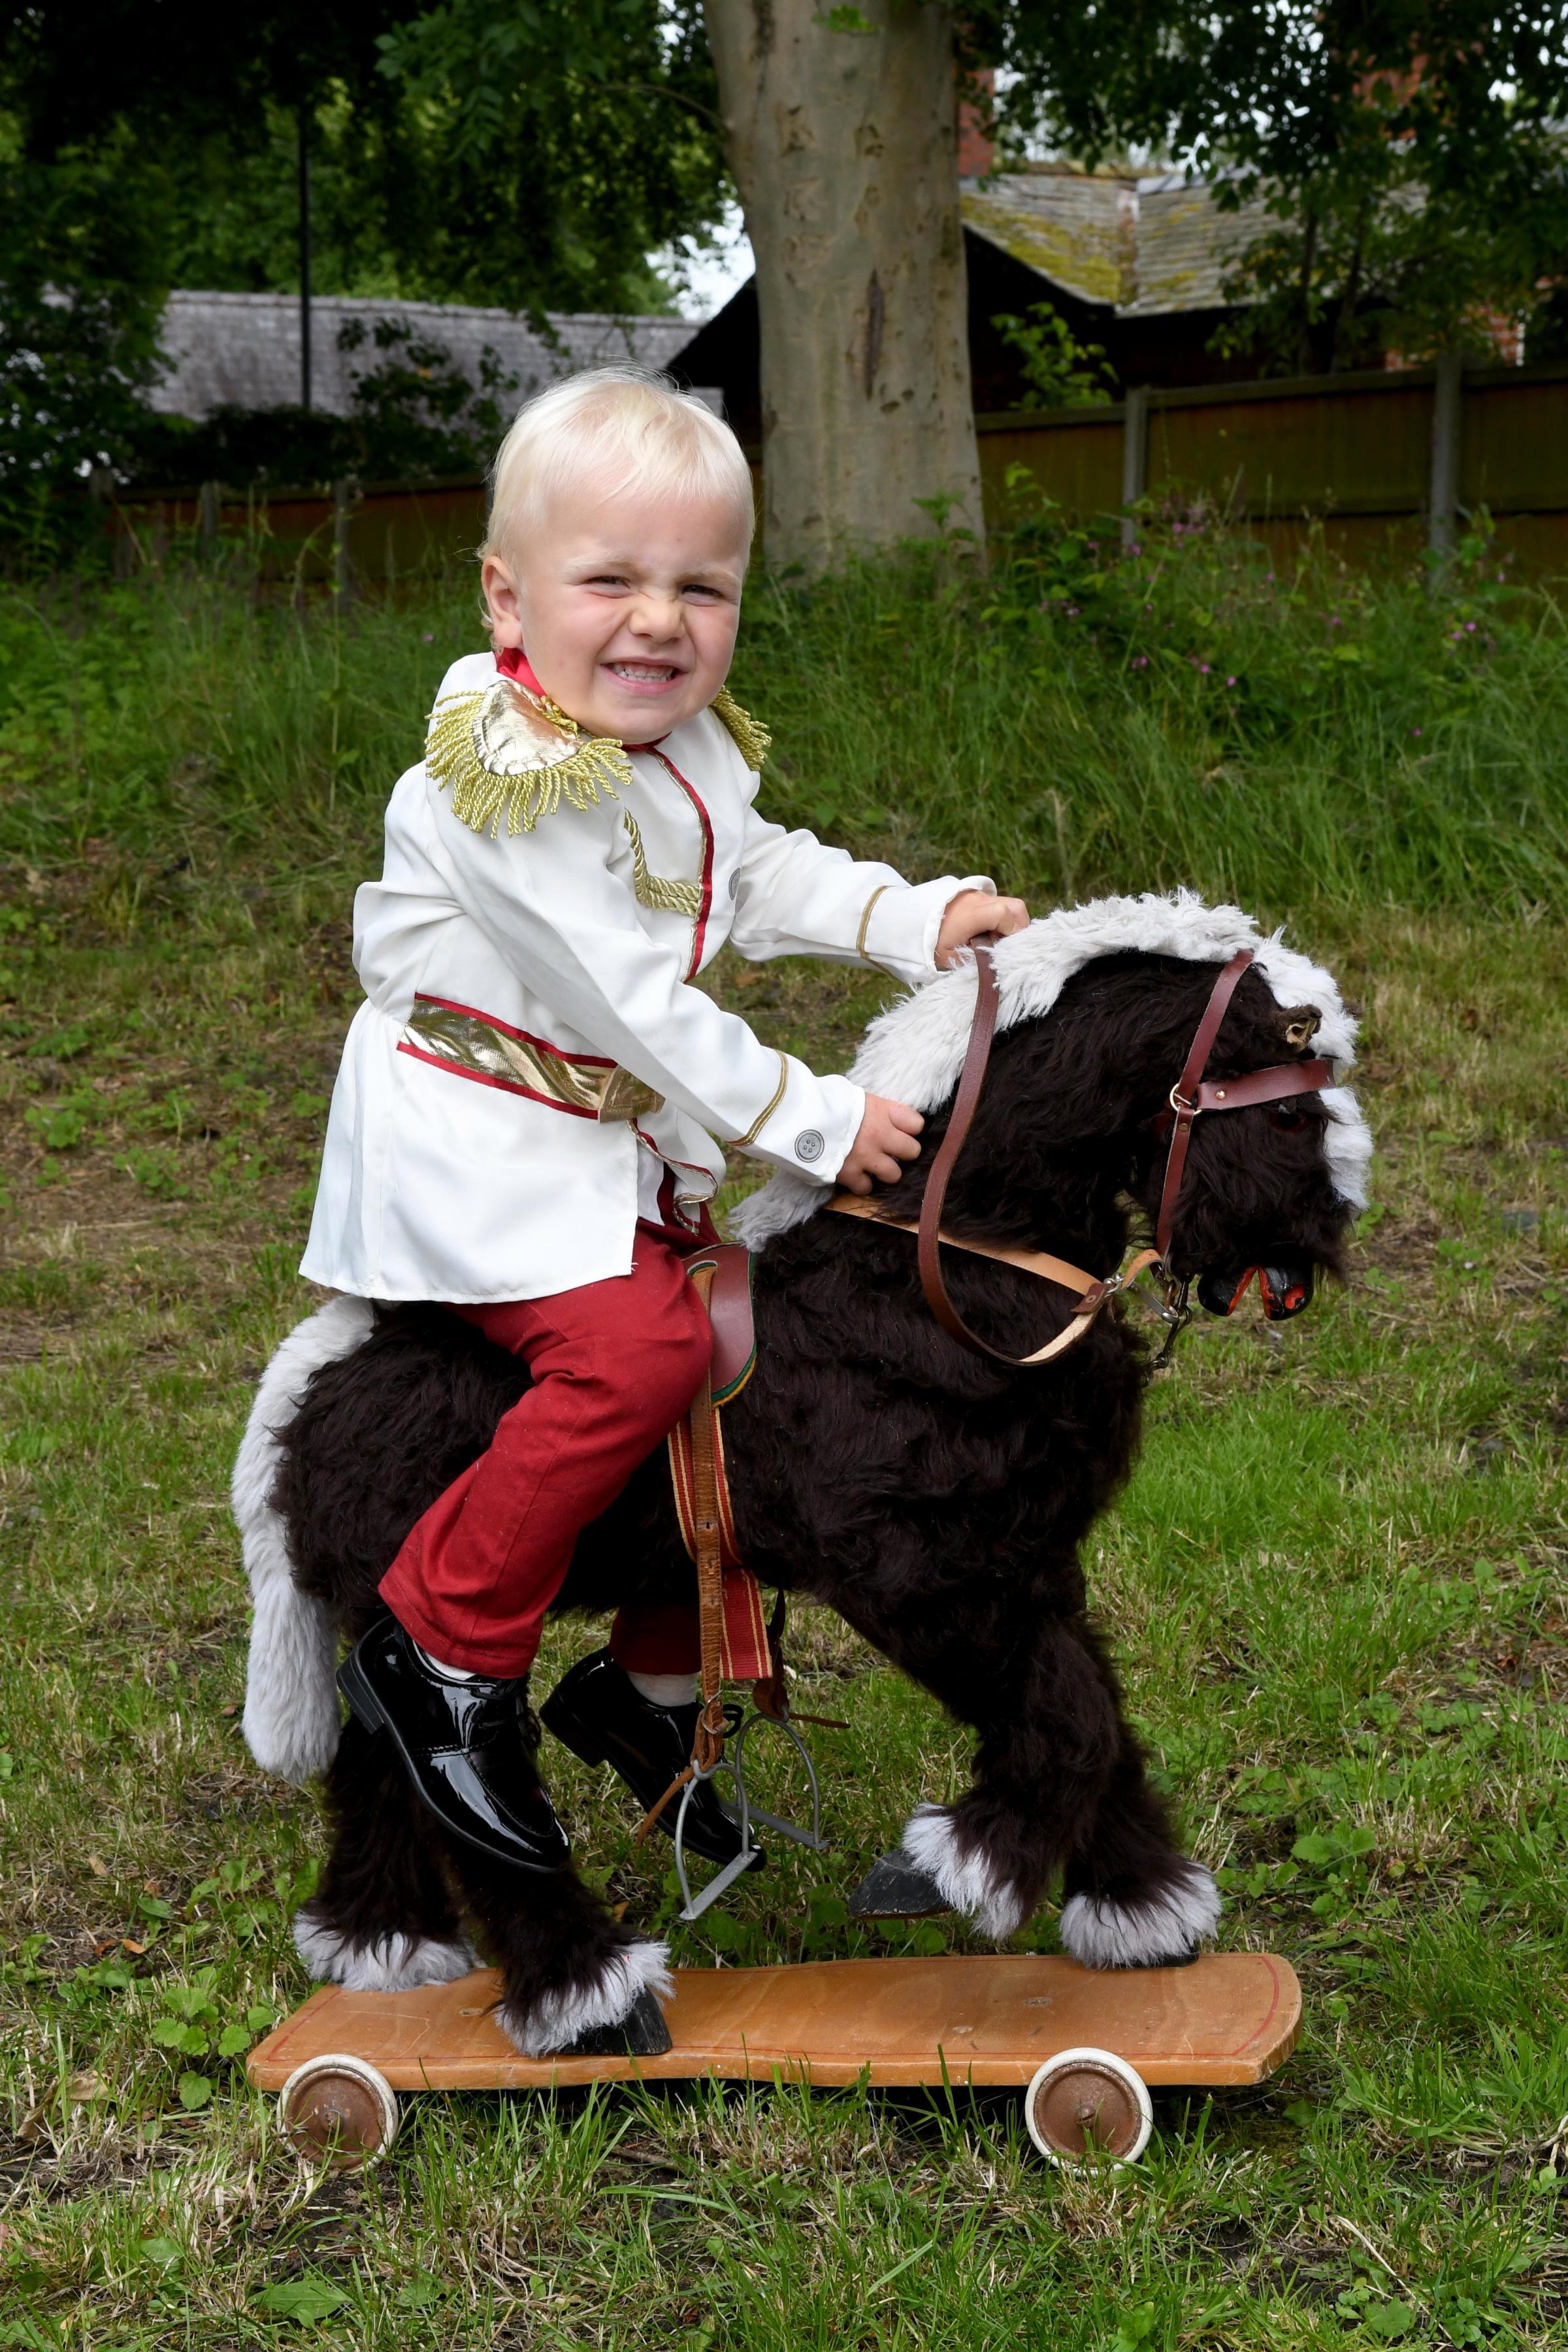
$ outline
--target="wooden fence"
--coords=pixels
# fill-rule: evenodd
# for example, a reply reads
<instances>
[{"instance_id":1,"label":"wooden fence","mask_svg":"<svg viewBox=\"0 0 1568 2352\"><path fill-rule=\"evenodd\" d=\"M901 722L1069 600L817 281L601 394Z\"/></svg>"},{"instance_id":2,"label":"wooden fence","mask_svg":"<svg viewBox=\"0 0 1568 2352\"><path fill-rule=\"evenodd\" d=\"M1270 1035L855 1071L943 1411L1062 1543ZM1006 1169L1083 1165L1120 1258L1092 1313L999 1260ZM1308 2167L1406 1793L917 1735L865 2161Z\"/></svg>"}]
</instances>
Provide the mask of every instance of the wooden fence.
<instances>
[{"instance_id":1,"label":"wooden fence","mask_svg":"<svg viewBox=\"0 0 1568 2352\"><path fill-rule=\"evenodd\" d=\"M1201 494L1227 514L1279 541L1282 554L1316 525L1346 554L1362 561L1447 546L1471 516L1485 509L1521 570L1533 576L1568 572L1568 363L1525 367L1392 371L1142 392L1113 404L977 419L988 514L1000 513L1009 467L1026 466L1038 489L1079 520L1111 518L1144 495L1157 501Z\"/></svg>"},{"instance_id":2,"label":"wooden fence","mask_svg":"<svg viewBox=\"0 0 1568 2352\"><path fill-rule=\"evenodd\" d=\"M1484 508L1523 575L1568 575L1568 362L1514 368L1406 370L1139 392L1114 404L979 416L976 425L987 511L994 526L1007 513L1009 470L1026 467L1034 487L1073 518L1137 530L1126 510L1145 498L1160 503L1201 498L1277 544L1283 558L1314 528L1353 561L1407 560L1426 544L1442 550ZM340 593L403 578L437 558L471 554L484 535L484 482L464 479L233 494L216 485L122 495L109 509L121 560L129 566L180 531L216 542L249 531L267 573L334 583Z\"/></svg>"}]
</instances>

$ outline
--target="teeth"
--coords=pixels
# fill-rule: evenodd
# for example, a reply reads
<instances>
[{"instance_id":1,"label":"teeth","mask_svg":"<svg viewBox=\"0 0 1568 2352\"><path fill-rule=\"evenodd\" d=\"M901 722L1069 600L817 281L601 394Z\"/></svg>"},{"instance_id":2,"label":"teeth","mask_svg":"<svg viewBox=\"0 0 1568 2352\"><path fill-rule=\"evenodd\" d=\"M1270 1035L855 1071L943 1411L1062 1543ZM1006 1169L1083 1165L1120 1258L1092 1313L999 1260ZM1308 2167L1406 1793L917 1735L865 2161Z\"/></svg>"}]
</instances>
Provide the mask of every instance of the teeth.
<instances>
[{"instance_id":1,"label":"teeth","mask_svg":"<svg viewBox=\"0 0 1568 2352\"><path fill-rule=\"evenodd\" d=\"M678 674L673 666L634 665L624 663L612 663L610 667L615 673L627 679L638 682L665 682Z\"/></svg>"}]
</instances>

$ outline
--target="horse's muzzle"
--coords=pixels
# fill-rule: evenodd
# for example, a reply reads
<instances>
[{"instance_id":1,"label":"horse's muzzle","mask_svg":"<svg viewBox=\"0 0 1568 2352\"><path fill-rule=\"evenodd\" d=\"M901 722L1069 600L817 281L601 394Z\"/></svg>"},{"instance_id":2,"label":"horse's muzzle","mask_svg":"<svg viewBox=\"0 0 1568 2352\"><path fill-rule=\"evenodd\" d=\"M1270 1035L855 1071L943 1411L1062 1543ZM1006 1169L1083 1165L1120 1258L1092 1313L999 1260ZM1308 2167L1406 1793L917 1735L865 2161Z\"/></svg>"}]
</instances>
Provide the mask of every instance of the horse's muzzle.
<instances>
[{"instance_id":1,"label":"horse's muzzle","mask_svg":"<svg viewBox=\"0 0 1568 2352\"><path fill-rule=\"evenodd\" d=\"M1291 1318L1310 1306L1313 1295L1314 1271L1311 1259L1284 1255L1273 1264L1257 1264L1239 1268L1208 1268L1196 1284L1199 1303L1210 1313L1226 1317L1235 1312L1256 1276L1266 1317L1271 1323Z\"/></svg>"}]
</instances>

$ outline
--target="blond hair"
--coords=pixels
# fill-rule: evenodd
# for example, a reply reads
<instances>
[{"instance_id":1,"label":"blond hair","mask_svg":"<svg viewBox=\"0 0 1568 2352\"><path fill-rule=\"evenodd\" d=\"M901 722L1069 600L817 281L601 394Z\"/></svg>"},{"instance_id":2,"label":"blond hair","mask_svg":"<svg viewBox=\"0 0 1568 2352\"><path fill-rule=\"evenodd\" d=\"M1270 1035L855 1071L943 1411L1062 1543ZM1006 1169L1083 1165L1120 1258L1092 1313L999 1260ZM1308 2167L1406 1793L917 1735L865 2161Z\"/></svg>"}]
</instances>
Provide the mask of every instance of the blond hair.
<instances>
[{"instance_id":1,"label":"blond hair","mask_svg":"<svg viewBox=\"0 0 1568 2352\"><path fill-rule=\"evenodd\" d=\"M709 497L731 499L748 550L755 523L751 468L732 431L700 399L654 371L626 364L599 367L565 378L532 397L521 408L500 446L492 469L489 526L481 558L516 548L519 534L537 525L554 494L591 472L599 489L610 497L635 488L677 498Z\"/></svg>"}]
</instances>

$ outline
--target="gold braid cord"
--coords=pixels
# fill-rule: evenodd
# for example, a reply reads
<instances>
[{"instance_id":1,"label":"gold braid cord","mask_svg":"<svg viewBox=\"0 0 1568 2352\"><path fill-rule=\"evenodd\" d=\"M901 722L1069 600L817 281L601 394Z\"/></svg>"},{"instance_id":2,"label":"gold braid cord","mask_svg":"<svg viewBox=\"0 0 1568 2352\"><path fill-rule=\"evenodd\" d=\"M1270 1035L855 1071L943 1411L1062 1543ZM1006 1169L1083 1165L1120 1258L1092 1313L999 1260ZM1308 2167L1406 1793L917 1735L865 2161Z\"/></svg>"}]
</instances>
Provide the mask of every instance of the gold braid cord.
<instances>
[{"instance_id":1,"label":"gold braid cord","mask_svg":"<svg viewBox=\"0 0 1568 2352\"><path fill-rule=\"evenodd\" d=\"M668 878L649 873L640 829L628 810L622 818L632 847L635 895L639 903L649 908L675 912L695 921L701 912L702 896L700 886L694 882Z\"/></svg>"},{"instance_id":2,"label":"gold braid cord","mask_svg":"<svg viewBox=\"0 0 1568 2352\"><path fill-rule=\"evenodd\" d=\"M531 832L540 817L553 814L563 797L579 810L597 803L603 792L614 799L633 776L625 747L609 738L584 738L573 721L551 709L547 721L568 735L559 755L512 770L510 756L505 768L489 765L480 752L480 726L497 689L483 692L447 698L433 712L426 750L426 767L439 786L451 786L454 814L476 832L497 837L504 813L510 835Z\"/></svg>"},{"instance_id":3,"label":"gold braid cord","mask_svg":"<svg viewBox=\"0 0 1568 2352\"><path fill-rule=\"evenodd\" d=\"M770 731L741 707L726 688L721 688L710 706L712 712L731 737L748 768L760 772L772 741Z\"/></svg>"}]
</instances>

